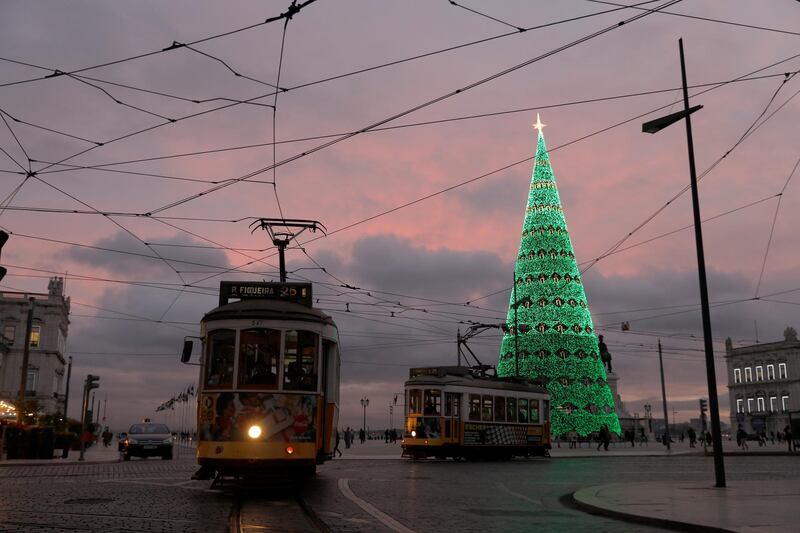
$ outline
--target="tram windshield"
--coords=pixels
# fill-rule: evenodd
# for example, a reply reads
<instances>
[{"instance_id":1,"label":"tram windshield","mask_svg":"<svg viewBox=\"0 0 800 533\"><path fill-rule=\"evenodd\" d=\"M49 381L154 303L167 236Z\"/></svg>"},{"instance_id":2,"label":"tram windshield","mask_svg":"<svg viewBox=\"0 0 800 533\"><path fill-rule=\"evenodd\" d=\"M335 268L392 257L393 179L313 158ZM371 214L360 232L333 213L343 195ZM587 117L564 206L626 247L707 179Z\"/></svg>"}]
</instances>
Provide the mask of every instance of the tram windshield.
<instances>
[{"instance_id":1,"label":"tram windshield","mask_svg":"<svg viewBox=\"0 0 800 533\"><path fill-rule=\"evenodd\" d=\"M240 355L238 379L240 388L248 388L278 389L278 372L281 332L277 330L259 328L240 331Z\"/></svg>"},{"instance_id":2,"label":"tram windshield","mask_svg":"<svg viewBox=\"0 0 800 533\"><path fill-rule=\"evenodd\" d=\"M232 388L233 380L234 357L235 351L235 330L222 329L214 331L209 334L208 347L208 364L206 370L206 378L205 383L207 387L214 388Z\"/></svg>"},{"instance_id":3,"label":"tram windshield","mask_svg":"<svg viewBox=\"0 0 800 533\"><path fill-rule=\"evenodd\" d=\"M317 365L318 335L312 332L300 330L286 330L284 353L283 384L283 390L298 390L311 391L316 389L317 383Z\"/></svg>"}]
</instances>

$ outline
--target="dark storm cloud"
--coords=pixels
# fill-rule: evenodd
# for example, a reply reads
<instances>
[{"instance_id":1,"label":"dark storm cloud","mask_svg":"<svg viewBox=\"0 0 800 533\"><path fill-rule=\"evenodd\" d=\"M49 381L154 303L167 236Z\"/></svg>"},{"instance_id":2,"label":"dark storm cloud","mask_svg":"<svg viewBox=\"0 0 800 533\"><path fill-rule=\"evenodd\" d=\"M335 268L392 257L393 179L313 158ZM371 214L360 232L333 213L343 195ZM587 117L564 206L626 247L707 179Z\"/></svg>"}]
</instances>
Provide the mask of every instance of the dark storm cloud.
<instances>
[{"instance_id":1,"label":"dark storm cloud","mask_svg":"<svg viewBox=\"0 0 800 533\"><path fill-rule=\"evenodd\" d=\"M165 260L178 270L201 270L213 272L231 268L224 251L217 248L207 248L212 246L208 242L196 240L186 234L179 234L167 237L143 237L139 240L129 234L121 231L92 243L95 248L81 247L72 247L63 252L62 257L84 265L102 268L127 275L162 272L172 270L165 264ZM152 243L151 247L146 246L143 242Z\"/></svg>"}]
</instances>

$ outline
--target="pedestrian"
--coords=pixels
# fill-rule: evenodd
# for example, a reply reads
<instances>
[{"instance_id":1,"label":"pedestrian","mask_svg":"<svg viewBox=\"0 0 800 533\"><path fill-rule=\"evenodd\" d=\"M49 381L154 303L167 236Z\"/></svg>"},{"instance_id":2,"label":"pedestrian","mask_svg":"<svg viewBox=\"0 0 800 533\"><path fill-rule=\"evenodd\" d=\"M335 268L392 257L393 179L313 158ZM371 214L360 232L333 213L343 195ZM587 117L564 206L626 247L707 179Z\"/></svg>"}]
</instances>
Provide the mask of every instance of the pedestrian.
<instances>
[{"instance_id":1,"label":"pedestrian","mask_svg":"<svg viewBox=\"0 0 800 533\"><path fill-rule=\"evenodd\" d=\"M340 434L338 428L335 429L336 432L335 437L335 446L333 452L334 457L338 451L340 458L342 455L342 453L339 448L340 442Z\"/></svg>"},{"instance_id":2,"label":"pedestrian","mask_svg":"<svg viewBox=\"0 0 800 533\"><path fill-rule=\"evenodd\" d=\"M679 442L682 443L683 443L684 439L684 434L682 431L679 436Z\"/></svg>"},{"instance_id":3,"label":"pedestrian","mask_svg":"<svg viewBox=\"0 0 800 533\"><path fill-rule=\"evenodd\" d=\"M775 445L775 438L776 436L774 431L772 431L770 432L771 444Z\"/></svg>"},{"instance_id":4,"label":"pedestrian","mask_svg":"<svg viewBox=\"0 0 800 533\"><path fill-rule=\"evenodd\" d=\"M794 445L794 440L790 425L787 424L784 430L784 437L788 444L788 448L789 452L793 452L793 447L796 451L796 447Z\"/></svg>"},{"instance_id":5,"label":"pedestrian","mask_svg":"<svg viewBox=\"0 0 800 533\"><path fill-rule=\"evenodd\" d=\"M384 433L385 443L389 444L389 438L390 434L389 433L389 429L387 428Z\"/></svg>"},{"instance_id":6,"label":"pedestrian","mask_svg":"<svg viewBox=\"0 0 800 533\"><path fill-rule=\"evenodd\" d=\"M737 431L736 436L737 445L743 450L748 450L747 439L747 434L743 428L744 427L740 424Z\"/></svg>"},{"instance_id":7,"label":"pedestrian","mask_svg":"<svg viewBox=\"0 0 800 533\"><path fill-rule=\"evenodd\" d=\"M364 428L363 427L360 431L359 429L359 437L360 443L363 445L365 443L366 439L366 432Z\"/></svg>"},{"instance_id":8,"label":"pedestrian","mask_svg":"<svg viewBox=\"0 0 800 533\"><path fill-rule=\"evenodd\" d=\"M344 435L345 445L346 449L349 449L351 444L351 438L352 440L350 427L348 426L345 431Z\"/></svg>"},{"instance_id":9,"label":"pedestrian","mask_svg":"<svg viewBox=\"0 0 800 533\"><path fill-rule=\"evenodd\" d=\"M692 449L693 448L695 447L696 439L697 436L695 430L691 427L687 430L687 434L689 441L689 445Z\"/></svg>"}]
</instances>

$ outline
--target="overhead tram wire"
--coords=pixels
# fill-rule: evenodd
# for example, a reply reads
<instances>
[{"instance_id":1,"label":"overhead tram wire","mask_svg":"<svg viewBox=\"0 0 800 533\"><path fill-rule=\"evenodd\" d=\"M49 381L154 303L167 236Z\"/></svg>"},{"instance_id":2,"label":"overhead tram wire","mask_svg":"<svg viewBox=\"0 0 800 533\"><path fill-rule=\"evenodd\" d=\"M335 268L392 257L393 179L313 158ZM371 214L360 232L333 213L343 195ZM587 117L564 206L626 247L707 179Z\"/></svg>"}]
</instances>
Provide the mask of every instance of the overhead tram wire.
<instances>
[{"instance_id":1,"label":"overhead tram wire","mask_svg":"<svg viewBox=\"0 0 800 533\"><path fill-rule=\"evenodd\" d=\"M12 115L0 107L0 114L5 115L13 121L33 128L38 129L70 138L92 144L103 144L101 143L72 134L50 128L21 119Z\"/></svg>"},{"instance_id":2,"label":"overhead tram wire","mask_svg":"<svg viewBox=\"0 0 800 533\"><path fill-rule=\"evenodd\" d=\"M609 26L513 66L471 83L465 86L392 115L356 131L311 148L282 160L274 165L269 165L240 176L229 183L219 185L159 207L148 212L150 214L156 214L184 204L213 193L239 182L266 172L277 166L281 166L325 149L367 131L443 101L495 80L537 62L552 56L645 17L659 10L677 3L682 0L669 0L664 4L647 12L636 15L613 25Z\"/></svg>"},{"instance_id":3,"label":"overhead tram wire","mask_svg":"<svg viewBox=\"0 0 800 533\"><path fill-rule=\"evenodd\" d=\"M738 27L797 36L800 36L800 32L796 32L787 30L747 24L693 15L660 10L660 14L697 20L719 24L729 25ZM597 4L625 7L633 9L642 9L635 5L628 6L623 4L602 0L586 0L586 1Z\"/></svg>"},{"instance_id":4,"label":"overhead tram wire","mask_svg":"<svg viewBox=\"0 0 800 533\"><path fill-rule=\"evenodd\" d=\"M525 29L509 23L499 19L476 10L457 3L453 0L448 0L451 5L461 8L469 12L473 13L501 24L515 29L520 32L526 31Z\"/></svg>"},{"instance_id":5,"label":"overhead tram wire","mask_svg":"<svg viewBox=\"0 0 800 533\"><path fill-rule=\"evenodd\" d=\"M588 104L674 92L681 87L652 90L549 104L476 114L463 115L441 119L408 123L375 128L365 133L374 133L409 128L443 124L460 121L493 117L526 112ZM75 165L73 169L103 169L108 167L177 158L204 155L268 147L274 144L287 144L334 138L351 133L353 131L315 135L269 142L242 145L156 156L82 166ZM712 82L687 86L691 89L718 86L724 83L736 83L785 76L785 72L760 76L741 78L724 82ZM40 173L63 172L72 168L53 171L45 171ZM58 163L40 160L36 162L54 165ZM272 183L249 179L249 181L260 183Z\"/></svg>"},{"instance_id":6,"label":"overhead tram wire","mask_svg":"<svg viewBox=\"0 0 800 533\"><path fill-rule=\"evenodd\" d=\"M371 71L409 61L442 53L493 40L500 37L518 34L514 32L490 38L471 42L383 64L303 84L290 88L280 88L285 92ZM217 100L228 100L232 103L174 119L177 122L236 106L242 104L252 104L275 93L268 93L244 100L234 100L222 98L214 98L203 100L189 100L195 103L202 103ZM69 156L59 161L61 163L82 155L97 147L120 141L161 127L169 123L165 122L121 135L103 142L94 142L96 146ZM621 10L627 8L617 8L528 28L525 30L544 28ZM175 96L99 79L83 76L84 79L90 80L154 94L186 100L185 98ZM33 67L52 72L60 72L53 69L15 60L0 57L0 60ZM105 64L69 72L73 77L78 76L76 73L106 65ZM650 0L633 5L644 5L658 0ZM174 49L178 43L173 42L173 46L163 50ZM41 173L52 165L37 170ZM309 0L303 6L313 1ZM53 77L52 74L44 78ZM36 79L27 81L35 81L40 78ZM196 41L190 44L202 41Z\"/></svg>"},{"instance_id":7,"label":"overhead tram wire","mask_svg":"<svg viewBox=\"0 0 800 533\"><path fill-rule=\"evenodd\" d=\"M748 127L745 132L727 151L704 170L697 178L698 183L712 171L720 163L725 159L746 139L770 119L798 94L797 92L768 116L762 120L760 124L756 125L763 116L776 97L778 92L785 84L785 79L770 99L764 110ZM581 270L581 274L583 274L594 266L599 260L606 258L612 252L618 248L634 234L644 227L655 218L677 199L690 190L691 185L685 185L679 192L674 195L665 203L605 252L590 262L588 266Z\"/></svg>"},{"instance_id":8,"label":"overhead tram wire","mask_svg":"<svg viewBox=\"0 0 800 533\"><path fill-rule=\"evenodd\" d=\"M69 74L75 74L153 56L175 50L185 46L190 46L206 42L239 33L287 18L291 18L302 9L317 0L308 0L297 4L294 0L285 13L268 18L264 21L239 28L181 44L173 42L173 45L161 49L143 53L116 60L68 71L64 71L57 69L50 69L53 73L42 78L36 78L0 84L0 88L14 85L18 85ZM14 60L5 60L30 67L34 65Z\"/></svg>"},{"instance_id":9,"label":"overhead tram wire","mask_svg":"<svg viewBox=\"0 0 800 533\"><path fill-rule=\"evenodd\" d=\"M796 171L800 163L800 159L799 157L792 170L778 195L778 199L771 225L768 239L762 263L759 277L756 286L754 296L758 297L765 270L768 257L774 233L775 227L779 213L784 193Z\"/></svg>"}]
</instances>

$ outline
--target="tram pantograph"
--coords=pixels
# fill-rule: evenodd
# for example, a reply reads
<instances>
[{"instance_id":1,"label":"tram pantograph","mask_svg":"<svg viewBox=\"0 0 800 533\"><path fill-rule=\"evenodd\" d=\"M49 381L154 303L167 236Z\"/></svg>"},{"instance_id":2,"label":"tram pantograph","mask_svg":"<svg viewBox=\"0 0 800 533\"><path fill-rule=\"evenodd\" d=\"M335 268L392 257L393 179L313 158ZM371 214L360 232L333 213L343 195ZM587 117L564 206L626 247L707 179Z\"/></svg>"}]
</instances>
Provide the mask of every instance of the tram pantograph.
<instances>
[{"instance_id":1,"label":"tram pantograph","mask_svg":"<svg viewBox=\"0 0 800 533\"><path fill-rule=\"evenodd\" d=\"M484 369L459 366L411 368L409 380L405 382L405 415L402 447L404 456L415 458L435 457L442 459L449 457L456 459L509 459L515 456L547 456L551 447L550 434L549 396L544 387L535 384L525 378L508 377L502 378L486 375Z\"/></svg>"},{"instance_id":2,"label":"tram pantograph","mask_svg":"<svg viewBox=\"0 0 800 533\"><path fill-rule=\"evenodd\" d=\"M198 438L197 460L203 469L216 471L218 475L255 476L281 471L312 475L317 465L332 457L338 416L340 360L336 325L330 317L312 306L312 284L287 283L221 282L219 306L205 314L201 322L202 351L197 399ZM192 341L186 341L181 361L188 362L192 349Z\"/></svg>"}]
</instances>

